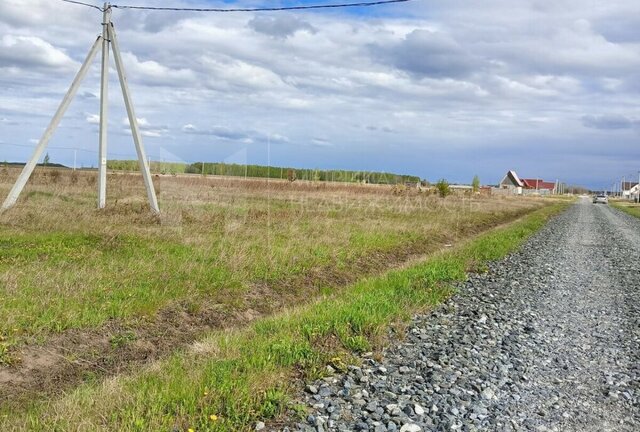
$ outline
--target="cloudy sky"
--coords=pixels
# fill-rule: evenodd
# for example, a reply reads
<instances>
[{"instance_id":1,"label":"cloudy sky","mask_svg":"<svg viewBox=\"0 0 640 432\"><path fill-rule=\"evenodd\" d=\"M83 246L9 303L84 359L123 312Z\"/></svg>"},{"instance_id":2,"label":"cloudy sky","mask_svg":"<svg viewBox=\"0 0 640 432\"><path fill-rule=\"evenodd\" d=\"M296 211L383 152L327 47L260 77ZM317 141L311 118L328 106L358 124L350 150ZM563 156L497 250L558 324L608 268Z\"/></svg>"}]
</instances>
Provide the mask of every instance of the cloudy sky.
<instances>
[{"instance_id":1,"label":"cloudy sky","mask_svg":"<svg viewBox=\"0 0 640 432\"><path fill-rule=\"evenodd\" d=\"M609 187L618 177L637 175L640 165L640 6L637 0L600 1L590 0L415 0L411 2L366 9L227 14L114 10L113 16L147 150L154 160L243 162L325 169L383 170L466 183L477 173L484 183L496 183L508 169L515 169L523 177L538 177L595 187ZM101 27L100 11L53 0L0 0L0 160L25 161L50 119ZM99 72L97 60L50 144L51 161L72 164L75 147L79 165L96 166ZM110 157L116 159L136 157L116 76L113 72L110 87ZM114 4L204 7L264 6L306 4L311 1L181 1L121 0ZM319 0L312 3L336 3L332 0Z\"/></svg>"}]
</instances>

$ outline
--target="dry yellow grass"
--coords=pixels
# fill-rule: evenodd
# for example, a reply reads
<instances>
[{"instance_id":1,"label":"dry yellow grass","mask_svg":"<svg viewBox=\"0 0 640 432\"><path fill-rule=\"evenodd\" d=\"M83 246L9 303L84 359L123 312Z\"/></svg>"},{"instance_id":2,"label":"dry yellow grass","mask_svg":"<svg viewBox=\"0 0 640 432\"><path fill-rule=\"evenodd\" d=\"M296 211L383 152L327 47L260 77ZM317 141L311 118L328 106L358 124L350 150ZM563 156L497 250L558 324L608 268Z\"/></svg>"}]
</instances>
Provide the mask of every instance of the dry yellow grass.
<instances>
[{"instance_id":1,"label":"dry yellow grass","mask_svg":"<svg viewBox=\"0 0 640 432\"><path fill-rule=\"evenodd\" d=\"M160 218L149 214L140 176L119 174L109 175L107 210L95 210L95 173L38 169L16 207L0 216L1 251L0 260L0 309L7 318L0 325L0 333L9 334L16 328L21 336L44 335L52 331L96 326L111 318L127 319L152 314L175 301L223 303L239 308L269 309L395 265L413 255L422 254L544 205L540 199L450 197L444 200L416 190L384 186L191 177L156 176L154 180L162 210ZM13 169L0 175L0 194L4 197L19 170Z\"/></svg>"}]
</instances>

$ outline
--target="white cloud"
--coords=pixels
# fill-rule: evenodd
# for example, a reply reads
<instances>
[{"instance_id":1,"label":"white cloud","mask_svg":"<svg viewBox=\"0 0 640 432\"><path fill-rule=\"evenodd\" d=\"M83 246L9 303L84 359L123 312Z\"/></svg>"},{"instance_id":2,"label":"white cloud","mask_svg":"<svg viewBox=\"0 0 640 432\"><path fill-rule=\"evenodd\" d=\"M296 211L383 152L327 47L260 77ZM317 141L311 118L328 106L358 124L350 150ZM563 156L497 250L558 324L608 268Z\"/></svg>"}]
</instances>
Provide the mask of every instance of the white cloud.
<instances>
[{"instance_id":1,"label":"white cloud","mask_svg":"<svg viewBox=\"0 0 640 432\"><path fill-rule=\"evenodd\" d=\"M207 136L222 140L250 144L258 142L277 143L289 143L290 139L283 135L276 133L263 132L239 127L233 127L216 125L206 128L201 128L197 127L192 124L187 124L182 127L183 132L190 135L196 135Z\"/></svg>"},{"instance_id":2,"label":"white cloud","mask_svg":"<svg viewBox=\"0 0 640 432\"><path fill-rule=\"evenodd\" d=\"M215 89L219 89L230 90L236 87L245 87L258 90L270 90L287 87L279 76L269 69L242 61L229 58L218 59L206 56L201 56L200 62L207 77L207 82L209 86Z\"/></svg>"},{"instance_id":3,"label":"white cloud","mask_svg":"<svg viewBox=\"0 0 640 432\"><path fill-rule=\"evenodd\" d=\"M30 69L34 68L47 69L45 68L66 70L79 66L66 53L50 44L50 43L36 36L25 36L6 34L0 39L0 68L7 67L13 67Z\"/></svg>"},{"instance_id":4,"label":"white cloud","mask_svg":"<svg viewBox=\"0 0 640 432\"><path fill-rule=\"evenodd\" d=\"M184 159L220 160L245 145L249 160L266 163L265 141L277 143L271 161L284 165L315 166L340 164L346 168L408 172L429 178L452 177L463 170L478 172L483 179L501 175L506 166L525 164L542 176L552 160L564 160L570 155L615 152L629 165L640 164L634 145L637 141L640 55L640 38L636 0L623 0L605 5L593 0L526 1L486 0L479 4L460 2L432 2L426 10L420 1L378 9L375 17L350 13L233 14L178 14L119 10L114 16L142 134L156 138L151 142ZM39 0L0 0L0 119L0 139L26 141L42 132L100 28L100 15L85 8ZM99 69L94 65L63 123L67 136L79 141L95 142L95 127L86 126L98 122ZM551 177L566 175L595 182L601 174L585 159L583 165L574 164ZM116 83L110 91L110 118L118 119L125 115ZM130 148L130 140L115 134L109 146ZM201 141L215 141L215 146L199 146ZM127 133L128 122L124 121L118 131ZM190 5L206 4L205 0L193 0ZM615 140L607 140L606 134L615 134ZM526 153L535 146L536 154Z\"/></svg>"},{"instance_id":5,"label":"white cloud","mask_svg":"<svg viewBox=\"0 0 640 432\"><path fill-rule=\"evenodd\" d=\"M145 118L136 118L139 130L142 136L157 138L161 137L166 136L169 131L169 127L165 125L160 125L152 124ZM131 133L130 125L128 117L122 118L122 124L126 133Z\"/></svg>"},{"instance_id":6,"label":"white cloud","mask_svg":"<svg viewBox=\"0 0 640 432\"><path fill-rule=\"evenodd\" d=\"M92 124L99 124L100 122L100 116L97 114L88 114L86 117L86 119L87 123Z\"/></svg>"},{"instance_id":7,"label":"white cloud","mask_svg":"<svg viewBox=\"0 0 640 432\"><path fill-rule=\"evenodd\" d=\"M146 60L142 61L135 55L129 52L124 52L122 55L125 68L128 77L139 83L152 86L186 87L194 84L196 78L194 72L186 68L182 68L172 69L154 60Z\"/></svg>"},{"instance_id":8,"label":"white cloud","mask_svg":"<svg viewBox=\"0 0 640 432\"><path fill-rule=\"evenodd\" d=\"M320 147L331 147L334 145L327 139L321 138L317 138L317 137L311 140L312 145Z\"/></svg>"}]
</instances>

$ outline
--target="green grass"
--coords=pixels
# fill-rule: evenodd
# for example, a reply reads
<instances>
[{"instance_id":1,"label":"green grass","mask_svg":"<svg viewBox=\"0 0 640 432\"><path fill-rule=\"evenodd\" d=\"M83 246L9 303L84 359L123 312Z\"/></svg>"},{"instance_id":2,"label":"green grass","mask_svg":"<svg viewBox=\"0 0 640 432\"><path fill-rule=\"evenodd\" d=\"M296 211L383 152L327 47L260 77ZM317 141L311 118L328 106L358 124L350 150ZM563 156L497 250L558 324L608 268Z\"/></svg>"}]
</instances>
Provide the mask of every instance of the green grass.
<instances>
[{"instance_id":1,"label":"green grass","mask_svg":"<svg viewBox=\"0 0 640 432\"><path fill-rule=\"evenodd\" d=\"M6 275L19 274L15 289L5 289L0 298L6 318L0 326L9 335L14 328L26 334L58 332L71 328L97 326L109 319L152 314L163 304L172 299L194 297L198 292L234 286L234 278L220 265L206 271L203 265L208 259L203 252L195 251L187 246L159 240L147 242L136 236L123 236L109 237L76 233L55 232L43 234L13 234L0 241L0 272Z\"/></svg>"},{"instance_id":2,"label":"green grass","mask_svg":"<svg viewBox=\"0 0 640 432\"><path fill-rule=\"evenodd\" d=\"M540 200L463 199L452 197L445 201L413 191L397 198L390 189L378 186L311 185L283 182L267 185L262 181L168 178L158 184L162 218L152 218L144 205L144 191L140 177L124 175L109 176L109 201L106 211L95 211L95 175L81 172L73 182L69 171L54 177L36 171L23 198L14 209L0 215L0 318L0 335L8 347L35 340L44 341L53 334L72 329L96 328L113 319L128 323L153 317L160 311L178 304L196 304L203 308L220 305L235 310L257 309L269 303L252 294L255 286L267 287L266 296L291 305L401 262L411 254L429 253L444 243L453 243L473 233L513 219L546 204ZM7 190L11 182L7 179L0 183L0 192Z\"/></svg>"},{"instance_id":3,"label":"green grass","mask_svg":"<svg viewBox=\"0 0 640 432\"><path fill-rule=\"evenodd\" d=\"M619 209L630 215L640 218L640 205L634 203L628 202L624 202L610 201L610 204L614 207Z\"/></svg>"},{"instance_id":4,"label":"green grass","mask_svg":"<svg viewBox=\"0 0 640 432\"><path fill-rule=\"evenodd\" d=\"M365 279L334 295L257 322L245 329L213 333L190 348L181 351L134 374L110 379L100 384L86 384L57 400L33 403L25 412L0 413L0 430L111 430L126 431L163 430L228 431L249 430L255 421L271 419L283 414L294 388L287 382L301 371L307 377L317 376L325 364L344 365L354 354L380 347L391 324L406 322L414 313L430 308L447 298L452 292L452 284L465 279L467 270L481 270L488 261L499 259L520 246L531 235L544 225L548 218L564 209L568 204L559 203L538 210L508 226L491 231L407 269L392 271L382 276Z\"/></svg>"}]
</instances>

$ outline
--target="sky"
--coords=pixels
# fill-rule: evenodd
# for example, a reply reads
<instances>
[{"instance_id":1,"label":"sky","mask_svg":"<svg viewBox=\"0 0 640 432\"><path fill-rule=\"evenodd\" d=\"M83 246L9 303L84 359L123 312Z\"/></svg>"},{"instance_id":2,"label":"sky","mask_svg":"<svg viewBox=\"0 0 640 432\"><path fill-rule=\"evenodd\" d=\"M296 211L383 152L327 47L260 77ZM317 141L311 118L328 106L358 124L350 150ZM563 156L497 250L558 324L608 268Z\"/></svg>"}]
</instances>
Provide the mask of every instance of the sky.
<instances>
[{"instance_id":1,"label":"sky","mask_svg":"<svg viewBox=\"0 0 640 432\"><path fill-rule=\"evenodd\" d=\"M600 1L590 0L418 0L372 8L297 12L225 13L166 12L114 9L113 18L147 152L155 160L191 162L205 160L325 169L349 169L413 174L432 181L442 178L468 184L476 173L484 184L496 184L510 168L525 178L540 178L604 189L623 176L637 178L640 164L640 8L637 0ZM100 11L54 0L0 0L0 161L27 161L101 28ZM100 73L98 56L48 149L51 161L73 165L97 166ZM134 159L135 151L115 71L112 66L109 93L109 159ZM114 4L192 7L244 7L333 3L337 0L299 1L184 1L118 0Z\"/></svg>"}]
</instances>

